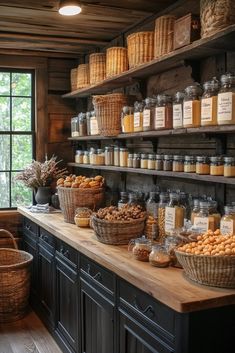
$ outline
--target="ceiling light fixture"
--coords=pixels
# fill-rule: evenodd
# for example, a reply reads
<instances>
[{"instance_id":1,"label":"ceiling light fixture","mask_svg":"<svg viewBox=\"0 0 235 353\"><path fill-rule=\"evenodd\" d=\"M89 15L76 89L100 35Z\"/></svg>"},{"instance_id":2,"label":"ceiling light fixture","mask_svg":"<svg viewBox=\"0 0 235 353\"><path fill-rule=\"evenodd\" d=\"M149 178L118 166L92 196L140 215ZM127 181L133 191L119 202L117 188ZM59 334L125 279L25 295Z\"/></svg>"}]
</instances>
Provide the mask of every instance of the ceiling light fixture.
<instances>
[{"instance_id":1,"label":"ceiling light fixture","mask_svg":"<svg viewBox=\"0 0 235 353\"><path fill-rule=\"evenodd\" d=\"M61 15L68 16L73 16L78 14L81 13L82 9L79 1L73 0L61 0L59 6L59 12Z\"/></svg>"}]
</instances>

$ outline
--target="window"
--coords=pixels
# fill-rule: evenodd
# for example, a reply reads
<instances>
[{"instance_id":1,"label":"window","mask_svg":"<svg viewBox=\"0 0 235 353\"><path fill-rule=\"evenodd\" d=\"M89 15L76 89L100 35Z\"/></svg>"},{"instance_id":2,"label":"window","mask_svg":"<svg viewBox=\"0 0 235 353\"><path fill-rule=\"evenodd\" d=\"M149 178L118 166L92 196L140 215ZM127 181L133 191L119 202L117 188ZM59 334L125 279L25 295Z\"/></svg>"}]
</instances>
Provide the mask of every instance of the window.
<instances>
[{"instance_id":1,"label":"window","mask_svg":"<svg viewBox=\"0 0 235 353\"><path fill-rule=\"evenodd\" d=\"M34 77L34 71L28 70L10 70L0 69L0 209L9 208L14 208L20 205L26 205L32 203L32 192L21 183L14 181L15 174L26 167L30 163L34 157L34 115L35 109L34 105L35 101Z\"/></svg>"}]
</instances>

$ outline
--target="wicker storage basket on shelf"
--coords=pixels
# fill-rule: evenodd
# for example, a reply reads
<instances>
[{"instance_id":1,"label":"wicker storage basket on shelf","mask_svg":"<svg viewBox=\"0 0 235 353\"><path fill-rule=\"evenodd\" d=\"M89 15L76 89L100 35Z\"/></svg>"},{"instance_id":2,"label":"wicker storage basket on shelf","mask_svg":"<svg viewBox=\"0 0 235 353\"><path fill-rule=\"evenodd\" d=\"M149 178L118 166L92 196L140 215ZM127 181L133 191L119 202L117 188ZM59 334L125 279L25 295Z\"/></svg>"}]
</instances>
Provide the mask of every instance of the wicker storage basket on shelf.
<instances>
[{"instance_id":1,"label":"wicker storage basket on shelf","mask_svg":"<svg viewBox=\"0 0 235 353\"><path fill-rule=\"evenodd\" d=\"M98 240L103 243L113 245L123 245L128 244L131 239L136 238L143 234L144 226L145 222L145 218L138 219L131 221L118 221L112 222L105 220L100 219L93 215L91 218L92 226L96 235Z\"/></svg>"},{"instance_id":2,"label":"wicker storage basket on shelf","mask_svg":"<svg viewBox=\"0 0 235 353\"><path fill-rule=\"evenodd\" d=\"M89 64L82 64L78 66L77 71L77 89L80 89L88 87L90 83L89 68Z\"/></svg>"},{"instance_id":3,"label":"wicker storage basket on shelf","mask_svg":"<svg viewBox=\"0 0 235 353\"><path fill-rule=\"evenodd\" d=\"M175 250L176 255L179 262L182 266L187 276L194 281L198 283L210 286L220 287L227 288L235 288L235 256L216 256L196 255L188 254Z\"/></svg>"},{"instance_id":4,"label":"wicker storage basket on shelf","mask_svg":"<svg viewBox=\"0 0 235 353\"><path fill-rule=\"evenodd\" d=\"M235 23L235 0L201 0L200 3L201 30L201 36L204 37L211 35L220 30L226 27Z\"/></svg>"},{"instance_id":5,"label":"wicker storage basket on shelf","mask_svg":"<svg viewBox=\"0 0 235 353\"><path fill-rule=\"evenodd\" d=\"M127 39L128 57L129 63L129 67L132 68L145 63L152 60L153 59L154 51L154 32L150 31L145 31L147 32L140 32L134 33L128 36Z\"/></svg>"},{"instance_id":6,"label":"wicker storage basket on shelf","mask_svg":"<svg viewBox=\"0 0 235 353\"><path fill-rule=\"evenodd\" d=\"M112 94L93 96L93 104L95 109L98 125L99 133L103 136L115 136L121 132L121 112L123 107L127 102L127 98L124 94L120 93L116 93Z\"/></svg>"},{"instance_id":7,"label":"wicker storage basket on shelf","mask_svg":"<svg viewBox=\"0 0 235 353\"><path fill-rule=\"evenodd\" d=\"M75 68L71 70L70 73L71 89L71 91L75 91L77 88L77 68Z\"/></svg>"},{"instance_id":8,"label":"wicker storage basket on shelf","mask_svg":"<svg viewBox=\"0 0 235 353\"><path fill-rule=\"evenodd\" d=\"M97 209L102 203L104 198L104 189L102 188L72 188L58 187L58 193L60 204L61 209L64 217L64 221L68 223L75 223L74 219L76 208L81 207L87 207L93 210Z\"/></svg>"},{"instance_id":9,"label":"wicker storage basket on shelf","mask_svg":"<svg viewBox=\"0 0 235 353\"><path fill-rule=\"evenodd\" d=\"M106 55L103 53L93 53L95 54L91 54L89 58L90 78L90 84L93 85L97 84L101 82L105 79L106 75Z\"/></svg>"},{"instance_id":10,"label":"wicker storage basket on shelf","mask_svg":"<svg viewBox=\"0 0 235 353\"><path fill-rule=\"evenodd\" d=\"M116 75L128 70L128 62L127 49L123 47L112 47L106 50L106 78L109 78Z\"/></svg>"},{"instance_id":11,"label":"wicker storage basket on shelf","mask_svg":"<svg viewBox=\"0 0 235 353\"><path fill-rule=\"evenodd\" d=\"M0 236L7 236L11 238L13 245L15 249L3 248L0 249L0 323L15 321L24 317L27 312L30 287L30 265L33 259L32 255L26 252L19 250L12 234L6 230L0 229Z\"/></svg>"},{"instance_id":12,"label":"wicker storage basket on shelf","mask_svg":"<svg viewBox=\"0 0 235 353\"><path fill-rule=\"evenodd\" d=\"M160 17L156 19L155 23L154 44L154 57L157 58L163 55L167 54L173 50L174 32L174 27L175 17L171 15L166 15Z\"/></svg>"}]
</instances>

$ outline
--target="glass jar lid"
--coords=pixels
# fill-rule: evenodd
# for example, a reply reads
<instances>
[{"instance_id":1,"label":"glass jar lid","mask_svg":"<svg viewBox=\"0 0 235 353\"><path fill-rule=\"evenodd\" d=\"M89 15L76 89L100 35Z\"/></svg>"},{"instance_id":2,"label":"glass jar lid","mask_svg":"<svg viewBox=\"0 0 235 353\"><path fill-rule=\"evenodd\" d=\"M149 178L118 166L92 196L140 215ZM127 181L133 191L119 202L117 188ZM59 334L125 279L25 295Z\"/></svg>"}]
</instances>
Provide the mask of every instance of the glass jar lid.
<instances>
[{"instance_id":1,"label":"glass jar lid","mask_svg":"<svg viewBox=\"0 0 235 353\"><path fill-rule=\"evenodd\" d=\"M140 154L138 153L134 153L133 156L134 160L136 158L140 158Z\"/></svg>"},{"instance_id":2,"label":"glass jar lid","mask_svg":"<svg viewBox=\"0 0 235 353\"><path fill-rule=\"evenodd\" d=\"M227 156L225 157L224 158L224 162L227 163L235 163L235 157Z\"/></svg>"},{"instance_id":3,"label":"glass jar lid","mask_svg":"<svg viewBox=\"0 0 235 353\"><path fill-rule=\"evenodd\" d=\"M184 156L178 155L174 155L173 158L174 161L184 161Z\"/></svg>"},{"instance_id":4,"label":"glass jar lid","mask_svg":"<svg viewBox=\"0 0 235 353\"><path fill-rule=\"evenodd\" d=\"M123 106L123 110L122 108L123 113L127 115L128 113L129 115L133 114L134 110L134 107L132 106Z\"/></svg>"},{"instance_id":5,"label":"glass jar lid","mask_svg":"<svg viewBox=\"0 0 235 353\"><path fill-rule=\"evenodd\" d=\"M81 150L76 150L76 155L83 155L85 153Z\"/></svg>"},{"instance_id":6,"label":"glass jar lid","mask_svg":"<svg viewBox=\"0 0 235 353\"><path fill-rule=\"evenodd\" d=\"M109 152L113 152L114 148L113 146L106 146L105 149L105 151Z\"/></svg>"},{"instance_id":7,"label":"glass jar lid","mask_svg":"<svg viewBox=\"0 0 235 353\"><path fill-rule=\"evenodd\" d=\"M221 83L222 85L231 84L235 84L235 75L232 73L227 73L223 75L222 74L220 81L221 79Z\"/></svg>"},{"instance_id":8,"label":"glass jar lid","mask_svg":"<svg viewBox=\"0 0 235 353\"><path fill-rule=\"evenodd\" d=\"M193 156L185 156L184 158L185 162L195 162L195 157Z\"/></svg>"},{"instance_id":9,"label":"glass jar lid","mask_svg":"<svg viewBox=\"0 0 235 353\"><path fill-rule=\"evenodd\" d=\"M138 244L142 244L151 245L152 242L144 235L140 237L136 239L135 238L135 243Z\"/></svg>"},{"instance_id":10,"label":"glass jar lid","mask_svg":"<svg viewBox=\"0 0 235 353\"><path fill-rule=\"evenodd\" d=\"M90 118L91 116L91 112L89 111L87 112L86 113L86 118Z\"/></svg>"},{"instance_id":11,"label":"glass jar lid","mask_svg":"<svg viewBox=\"0 0 235 353\"><path fill-rule=\"evenodd\" d=\"M114 146L114 151L116 151L116 152L120 150L119 146Z\"/></svg>"},{"instance_id":12,"label":"glass jar lid","mask_svg":"<svg viewBox=\"0 0 235 353\"><path fill-rule=\"evenodd\" d=\"M149 154L148 157L149 160L155 160L156 158L155 159L155 154Z\"/></svg>"},{"instance_id":13,"label":"glass jar lid","mask_svg":"<svg viewBox=\"0 0 235 353\"><path fill-rule=\"evenodd\" d=\"M197 162L200 163L209 163L209 157L205 156L197 156L196 159Z\"/></svg>"},{"instance_id":14,"label":"glass jar lid","mask_svg":"<svg viewBox=\"0 0 235 353\"><path fill-rule=\"evenodd\" d=\"M104 150L102 149L97 149L97 153L100 154L104 153Z\"/></svg>"},{"instance_id":15,"label":"glass jar lid","mask_svg":"<svg viewBox=\"0 0 235 353\"><path fill-rule=\"evenodd\" d=\"M157 104L160 105L166 103L172 103L172 97L170 95L164 94L159 94L157 97Z\"/></svg>"},{"instance_id":16,"label":"glass jar lid","mask_svg":"<svg viewBox=\"0 0 235 353\"><path fill-rule=\"evenodd\" d=\"M173 160L173 156L171 155L164 155L164 160Z\"/></svg>"},{"instance_id":17,"label":"glass jar lid","mask_svg":"<svg viewBox=\"0 0 235 353\"><path fill-rule=\"evenodd\" d=\"M211 163L223 163L223 156L211 156L210 159Z\"/></svg>"},{"instance_id":18,"label":"glass jar lid","mask_svg":"<svg viewBox=\"0 0 235 353\"><path fill-rule=\"evenodd\" d=\"M164 156L160 154L156 154L156 160L163 160L163 158Z\"/></svg>"},{"instance_id":19,"label":"glass jar lid","mask_svg":"<svg viewBox=\"0 0 235 353\"><path fill-rule=\"evenodd\" d=\"M174 101L177 102L182 102L185 96L184 92L179 91L175 93L174 97Z\"/></svg>"},{"instance_id":20,"label":"glass jar lid","mask_svg":"<svg viewBox=\"0 0 235 353\"><path fill-rule=\"evenodd\" d=\"M233 205L228 205L224 206L224 211L226 215L233 214L235 214L235 209Z\"/></svg>"},{"instance_id":21,"label":"glass jar lid","mask_svg":"<svg viewBox=\"0 0 235 353\"><path fill-rule=\"evenodd\" d=\"M128 152L128 148L124 147L121 147L120 150L120 152Z\"/></svg>"},{"instance_id":22,"label":"glass jar lid","mask_svg":"<svg viewBox=\"0 0 235 353\"><path fill-rule=\"evenodd\" d=\"M148 154L144 153L141 154L141 159L148 159Z\"/></svg>"},{"instance_id":23,"label":"glass jar lid","mask_svg":"<svg viewBox=\"0 0 235 353\"><path fill-rule=\"evenodd\" d=\"M202 90L200 84L198 83L193 84L195 85L191 85L185 88L186 95L188 96L192 95L193 96L200 96L202 94Z\"/></svg>"},{"instance_id":24,"label":"glass jar lid","mask_svg":"<svg viewBox=\"0 0 235 353\"><path fill-rule=\"evenodd\" d=\"M131 153L128 154L128 159L132 159L133 158L133 154Z\"/></svg>"}]
</instances>

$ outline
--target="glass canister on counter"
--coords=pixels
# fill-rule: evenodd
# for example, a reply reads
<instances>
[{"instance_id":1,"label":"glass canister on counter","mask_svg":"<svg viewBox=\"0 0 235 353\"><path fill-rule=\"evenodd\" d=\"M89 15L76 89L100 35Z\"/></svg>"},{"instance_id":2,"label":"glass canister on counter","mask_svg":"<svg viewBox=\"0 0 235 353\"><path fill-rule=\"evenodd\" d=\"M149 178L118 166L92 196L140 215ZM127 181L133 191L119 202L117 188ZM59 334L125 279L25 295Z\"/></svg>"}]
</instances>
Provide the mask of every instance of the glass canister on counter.
<instances>
[{"instance_id":1,"label":"glass canister on counter","mask_svg":"<svg viewBox=\"0 0 235 353\"><path fill-rule=\"evenodd\" d=\"M185 94L182 92L177 92L174 97L173 106L173 128L175 129L184 127L183 126L183 102Z\"/></svg>"},{"instance_id":2,"label":"glass canister on counter","mask_svg":"<svg viewBox=\"0 0 235 353\"><path fill-rule=\"evenodd\" d=\"M149 261L152 266L163 268L169 266L171 261L170 255L169 255L165 246L161 244L155 244L157 245L153 245L152 248L151 252L149 255Z\"/></svg>"},{"instance_id":3,"label":"glass canister on counter","mask_svg":"<svg viewBox=\"0 0 235 353\"><path fill-rule=\"evenodd\" d=\"M99 135L99 132L98 123L95 111L93 111L91 112L90 123L90 135Z\"/></svg>"},{"instance_id":4,"label":"glass canister on counter","mask_svg":"<svg viewBox=\"0 0 235 353\"><path fill-rule=\"evenodd\" d=\"M79 120L78 116L71 118L71 137L75 137L79 136Z\"/></svg>"},{"instance_id":5,"label":"glass canister on counter","mask_svg":"<svg viewBox=\"0 0 235 353\"><path fill-rule=\"evenodd\" d=\"M120 166L120 150L119 146L114 146L114 166Z\"/></svg>"},{"instance_id":6,"label":"glass canister on counter","mask_svg":"<svg viewBox=\"0 0 235 353\"><path fill-rule=\"evenodd\" d=\"M173 172L183 172L184 170L184 156L178 155L174 155L173 158L173 164L172 168Z\"/></svg>"},{"instance_id":7,"label":"glass canister on counter","mask_svg":"<svg viewBox=\"0 0 235 353\"><path fill-rule=\"evenodd\" d=\"M219 176L225 175L224 174L224 161L222 156L214 156L210 157L210 175Z\"/></svg>"},{"instance_id":8,"label":"glass canister on counter","mask_svg":"<svg viewBox=\"0 0 235 353\"><path fill-rule=\"evenodd\" d=\"M148 131L153 130L154 126L155 107L156 103L154 98L149 98L149 97L145 99L145 104L143 112L143 131Z\"/></svg>"},{"instance_id":9,"label":"glass canister on counter","mask_svg":"<svg viewBox=\"0 0 235 353\"><path fill-rule=\"evenodd\" d=\"M173 165L173 156L171 155L164 155L163 162L163 170L166 171L172 171Z\"/></svg>"},{"instance_id":10,"label":"glass canister on counter","mask_svg":"<svg viewBox=\"0 0 235 353\"><path fill-rule=\"evenodd\" d=\"M235 157L224 157L224 176L227 177L235 177Z\"/></svg>"},{"instance_id":11,"label":"glass canister on counter","mask_svg":"<svg viewBox=\"0 0 235 353\"><path fill-rule=\"evenodd\" d=\"M159 197L159 193L157 192L150 192L149 197L146 203L146 207L147 215L145 230L145 235L149 238L153 240L157 239L158 235L158 213Z\"/></svg>"},{"instance_id":12,"label":"glass canister on counter","mask_svg":"<svg viewBox=\"0 0 235 353\"><path fill-rule=\"evenodd\" d=\"M169 200L169 196L168 193L164 192L161 192L159 196L160 199L158 207L158 227L159 241L162 241L165 237L165 209L167 205Z\"/></svg>"},{"instance_id":13,"label":"glass canister on counter","mask_svg":"<svg viewBox=\"0 0 235 353\"><path fill-rule=\"evenodd\" d=\"M134 132L134 107L130 106L124 106L122 112L122 132L125 133L130 133Z\"/></svg>"},{"instance_id":14,"label":"glass canister on counter","mask_svg":"<svg viewBox=\"0 0 235 353\"><path fill-rule=\"evenodd\" d=\"M120 167L127 167L128 153L128 148L122 147L120 149Z\"/></svg>"},{"instance_id":15,"label":"glass canister on counter","mask_svg":"<svg viewBox=\"0 0 235 353\"><path fill-rule=\"evenodd\" d=\"M118 207L119 209L125 205L128 204L129 200L129 196L128 192L120 192L120 200L118 202Z\"/></svg>"},{"instance_id":16,"label":"glass canister on counter","mask_svg":"<svg viewBox=\"0 0 235 353\"><path fill-rule=\"evenodd\" d=\"M221 76L221 88L218 95L218 125L224 125L235 124L235 75L230 73L226 74Z\"/></svg>"},{"instance_id":17,"label":"glass canister on counter","mask_svg":"<svg viewBox=\"0 0 235 353\"><path fill-rule=\"evenodd\" d=\"M196 159L196 173L200 175L206 175L210 174L210 166L209 157L205 156L197 156Z\"/></svg>"},{"instance_id":18,"label":"glass canister on counter","mask_svg":"<svg viewBox=\"0 0 235 353\"><path fill-rule=\"evenodd\" d=\"M128 251L132 253L133 257L137 260L147 262L149 261L149 255L151 251L152 246L152 242L144 236L141 237L136 239L132 239L129 243L128 247Z\"/></svg>"},{"instance_id":19,"label":"glass canister on counter","mask_svg":"<svg viewBox=\"0 0 235 353\"><path fill-rule=\"evenodd\" d=\"M189 128L198 127L201 125L201 105L200 98L202 91L199 84L195 84L195 85L188 86L185 90L185 95L183 105L183 125L185 128Z\"/></svg>"},{"instance_id":20,"label":"glass canister on counter","mask_svg":"<svg viewBox=\"0 0 235 353\"><path fill-rule=\"evenodd\" d=\"M136 101L134 104L134 132L139 132L143 131L143 116L144 102L140 102Z\"/></svg>"},{"instance_id":21,"label":"glass canister on counter","mask_svg":"<svg viewBox=\"0 0 235 353\"><path fill-rule=\"evenodd\" d=\"M187 173L195 173L196 171L196 160L194 156L185 156L184 159L184 172Z\"/></svg>"},{"instance_id":22,"label":"glass canister on counter","mask_svg":"<svg viewBox=\"0 0 235 353\"><path fill-rule=\"evenodd\" d=\"M86 113L80 113L79 116L79 136L87 136L87 126Z\"/></svg>"},{"instance_id":23,"label":"glass canister on counter","mask_svg":"<svg viewBox=\"0 0 235 353\"><path fill-rule=\"evenodd\" d=\"M105 165L108 166L113 166L114 164L114 147L112 146L106 146L105 149Z\"/></svg>"},{"instance_id":24,"label":"glass canister on counter","mask_svg":"<svg viewBox=\"0 0 235 353\"><path fill-rule=\"evenodd\" d=\"M84 154L85 153L81 150L77 150L75 156L75 163L82 164L83 164Z\"/></svg>"},{"instance_id":25,"label":"glass canister on counter","mask_svg":"<svg viewBox=\"0 0 235 353\"><path fill-rule=\"evenodd\" d=\"M170 200L165 210L165 231L166 235L170 235L171 230L177 228L182 228L184 224L185 214L186 211L184 206L180 203L180 195L174 192L173 192L171 193L170 194Z\"/></svg>"},{"instance_id":26,"label":"glass canister on counter","mask_svg":"<svg viewBox=\"0 0 235 353\"><path fill-rule=\"evenodd\" d=\"M234 235L235 233L235 210L234 206L229 206L229 205L224 207L224 214L222 218L221 219L220 226L220 230L221 234L226 235Z\"/></svg>"},{"instance_id":27,"label":"glass canister on counter","mask_svg":"<svg viewBox=\"0 0 235 353\"><path fill-rule=\"evenodd\" d=\"M155 115L154 128L155 130L172 129L173 125L173 115L172 104L172 100L171 96L164 94L162 94L157 96L157 101L155 111Z\"/></svg>"},{"instance_id":28,"label":"glass canister on counter","mask_svg":"<svg viewBox=\"0 0 235 353\"><path fill-rule=\"evenodd\" d=\"M219 87L219 83L215 78L212 80L204 83L203 86L204 90L201 101L201 126L209 126L216 125L218 124L217 117L217 102Z\"/></svg>"}]
</instances>

